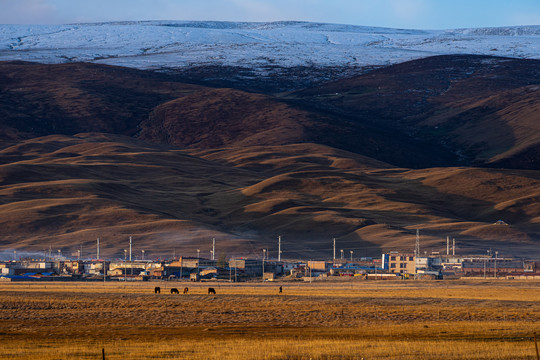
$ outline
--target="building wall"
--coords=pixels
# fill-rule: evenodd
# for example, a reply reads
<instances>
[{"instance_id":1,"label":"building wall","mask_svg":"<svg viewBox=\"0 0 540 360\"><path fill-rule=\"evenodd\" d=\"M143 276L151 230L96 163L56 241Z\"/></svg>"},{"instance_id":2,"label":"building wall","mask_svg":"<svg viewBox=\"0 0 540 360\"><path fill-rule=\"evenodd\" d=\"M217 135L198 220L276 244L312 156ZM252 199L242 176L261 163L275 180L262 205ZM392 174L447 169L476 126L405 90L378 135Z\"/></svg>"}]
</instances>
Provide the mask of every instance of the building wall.
<instances>
[{"instance_id":1,"label":"building wall","mask_svg":"<svg viewBox=\"0 0 540 360\"><path fill-rule=\"evenodd\" d=\"M408 274L416 274L416 260L415 256L411 254L397 253L391 253L389 254L385 254L384 259L386 263L384 264L386 269L391 273Z\"/></svg>"},{"instance_id":2,"label":"building wall","mask_svg":"<svg viewBox=\"0 0 540 360\"><path fill-rule=\"evenodd\" d=\"M328 263L324 261L308 261L308 267L311 268L312 271L320 271L325 272L329 270L332 265L331 263Z\"/></svg>"},{"instance_id":3,"label":"building wall","mask_svg":"<svg viewBox=\"0 0 540 360\"><path fill-rule=\"evenodd\" d=\"M262 275L262 261L253 259L235 259L229 261L229 267L238 269L243 270L245 274L249 276L258 275ZM266 263L265 266L266 268Z\"/></svg>"}]
</instances>

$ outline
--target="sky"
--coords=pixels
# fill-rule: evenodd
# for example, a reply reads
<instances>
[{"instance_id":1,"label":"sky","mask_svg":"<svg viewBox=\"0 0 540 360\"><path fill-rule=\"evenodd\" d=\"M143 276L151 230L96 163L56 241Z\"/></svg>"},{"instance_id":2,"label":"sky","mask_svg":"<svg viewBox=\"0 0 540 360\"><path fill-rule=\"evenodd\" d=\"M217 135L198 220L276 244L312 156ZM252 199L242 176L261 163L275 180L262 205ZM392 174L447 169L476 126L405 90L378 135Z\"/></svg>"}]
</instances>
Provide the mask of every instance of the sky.
<instances>
[{"instance_id":1,"label":"sky","mask_svg":"<svg viewBox=\"0 0 540 360\"><path fill-rule=\"evenodd\" d=\"M272 21L293 20L332 23L412 29L444 29L528 25L540 25L540 0L0 0L0 24L62 24L82 22L129 21L142 20L204 20L227 21Z\"/></svg>"}]
</instances>

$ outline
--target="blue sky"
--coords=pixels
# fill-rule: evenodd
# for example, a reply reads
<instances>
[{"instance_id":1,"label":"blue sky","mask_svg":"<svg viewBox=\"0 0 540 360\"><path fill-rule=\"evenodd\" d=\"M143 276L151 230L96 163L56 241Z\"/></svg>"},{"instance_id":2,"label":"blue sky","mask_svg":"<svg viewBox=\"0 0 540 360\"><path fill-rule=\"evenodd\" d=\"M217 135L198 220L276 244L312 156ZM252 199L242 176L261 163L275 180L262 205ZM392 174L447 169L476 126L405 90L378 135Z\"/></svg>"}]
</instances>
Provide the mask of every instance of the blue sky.
<instances>
[{"instance_id":1,"label":"blue sky","mask_svg":"<svg viewBox=\"0 0 540 360\"><path fill-rule=\"evenodd\" d=\"M262 21L295 20L416 29L438 29L524 25L540 25L540 0L0 0L0 24L57 24L79 22L121 21L130 20L209 20L232 21Z\"/></svg>"}]
</instances>

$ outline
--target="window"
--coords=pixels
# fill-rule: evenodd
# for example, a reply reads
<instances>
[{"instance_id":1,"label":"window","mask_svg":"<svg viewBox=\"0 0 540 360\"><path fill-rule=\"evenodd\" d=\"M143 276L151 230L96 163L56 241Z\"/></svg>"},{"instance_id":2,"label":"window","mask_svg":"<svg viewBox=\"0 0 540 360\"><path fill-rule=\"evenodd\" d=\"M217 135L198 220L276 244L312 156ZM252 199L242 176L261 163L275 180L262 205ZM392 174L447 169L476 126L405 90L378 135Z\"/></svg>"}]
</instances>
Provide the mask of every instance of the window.
<instances>
[{"instance_id":1,"label":"window","mask_svg":"<svg viewBox=\"0 0 540 360\"><path fill-rule=\"evenodd\" d=\"M414 257L410 256L412 257L409 257L409 261L414 261Z\"/></svg>"},{"instance_id":2,"label":"window","mask_svg":"<svg viewBox=\"0 0 540 360\"><path fill-rule=\"evenodd\" d=\"M406 268L406 263L400 263L400 268L403 268L401 269Z\"/></svg>"},{"instance_id":3,"label":"window","mask_svg":"<svg viewBox=\"0 0 540 360\"><path fill-rule=\"evenodd\" d=\"M402 261L406 260L406 257L404 256L400 256L400 260Z\"/></svg>"},{"instance_id":4,"label":"window","mask_svg":"<svg viewBox=\"0 0 540 360\"><path fill-rule=\"evenodd\" d=\"M396 263L391 263L390 266L392 268L396 268Z\"/></svg>"},{"instance_id":5,"label":"window","mask_svg":"<svg viewBox=\"0 0 540 360\"><path fill-rule=\"evenodd\" d=\"M396 260L396 256L391 256L390 259L391 261L395 261Z\"/></svg>"}]
</instances>

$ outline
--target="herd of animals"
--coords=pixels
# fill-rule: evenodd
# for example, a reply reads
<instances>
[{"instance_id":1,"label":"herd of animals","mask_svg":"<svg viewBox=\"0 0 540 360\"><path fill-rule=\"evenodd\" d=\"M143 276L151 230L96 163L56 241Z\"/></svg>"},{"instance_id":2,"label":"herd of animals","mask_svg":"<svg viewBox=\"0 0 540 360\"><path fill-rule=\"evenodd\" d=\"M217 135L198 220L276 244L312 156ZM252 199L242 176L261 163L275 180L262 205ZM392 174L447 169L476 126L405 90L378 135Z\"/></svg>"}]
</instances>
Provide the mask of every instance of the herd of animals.
<instances>
[{"instance_id":1,"label":"herd of animals","mask_svg":"<svg viewBox=\"0 0 540 360\"><path fill-rule=\"evenodd\" d=\"M171 294L178 294L180 293L178 289L176 288L171 288L170 291ZM154 293L156 294L160 294L161 292L161 288L159 287L155 287L154 289ZM215 289L210 287L209 289L208 287L208 294L216 294L216 293ZM189 288L187 287L186 286L183 290L183 294L188 294Z\"/></svg>"},{"instance_id":2,"label":"herd of animals","mask_svg":"<svg viewBox=\"0 0 540 360\"><path fill-rule=\"evenodd\" d=\"M178 294L180 293L178 289L176 288L171 288L170 291L171 294ZM208 290L208 294L214 294L215 296L216 292L215 289L211 287L209 287ZM159 287L155 287L154 289L154 293L156 294L160 294L161 292L161 288ZM185 287L183 290L183 294L188 294L189 289L187 288L189 287ZM282 288L280 285L279 290L280 295L282 292Z\"/></svg>"}]
</instances>

